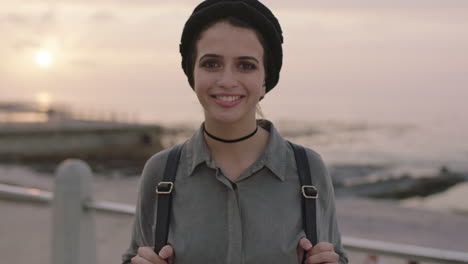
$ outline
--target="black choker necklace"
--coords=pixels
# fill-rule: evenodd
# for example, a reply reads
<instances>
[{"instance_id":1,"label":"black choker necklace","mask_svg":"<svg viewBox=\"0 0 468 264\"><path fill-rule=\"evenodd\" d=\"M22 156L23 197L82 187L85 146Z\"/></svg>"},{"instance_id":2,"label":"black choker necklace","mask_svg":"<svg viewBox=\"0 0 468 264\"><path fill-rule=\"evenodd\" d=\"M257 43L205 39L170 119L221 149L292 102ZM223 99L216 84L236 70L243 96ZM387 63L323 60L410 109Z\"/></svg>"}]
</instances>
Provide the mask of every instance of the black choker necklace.
<instances>
[{"instance_id":1,"label":"black choker necklace","mask_svg":"<svg viewBox=\"0 0 468 264\"><path fill-rule=\"evenodd\" d=\"M236 139L228 140L217 137L209 133L206 129L204 123L203 125L203 129L206 134L211 138L215 140L220 141L226 143L234 143L242 141L247 139L255 135L258 130L258 125L256 128L253 132L243 137Z\"/></svg>"}]
</instances>

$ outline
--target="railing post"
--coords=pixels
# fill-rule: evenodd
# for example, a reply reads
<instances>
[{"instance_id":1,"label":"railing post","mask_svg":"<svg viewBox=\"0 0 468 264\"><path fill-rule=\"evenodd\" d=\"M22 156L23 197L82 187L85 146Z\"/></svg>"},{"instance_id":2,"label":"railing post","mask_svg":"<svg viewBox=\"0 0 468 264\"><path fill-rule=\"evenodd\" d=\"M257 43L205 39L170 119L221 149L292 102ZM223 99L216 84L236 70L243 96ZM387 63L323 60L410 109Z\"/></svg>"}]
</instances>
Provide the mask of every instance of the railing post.
<instances>
[{"instance_id":1,"label":"railing post","mask_svg":"<svg viewBox=\"0 0 468 264\"><path fill-rule=\"evenodd\" d=\"M85 209L84 204L92 198L92 191L91 187L92 179L92 173L90 168L85 162L78 160L66 160L59 165L55 175L55 185L54 196L52 204L53 211L52 224L52 264L96 264L96 248L95 225L94 216L92 210Z\"/></svg>"}]
</instances>

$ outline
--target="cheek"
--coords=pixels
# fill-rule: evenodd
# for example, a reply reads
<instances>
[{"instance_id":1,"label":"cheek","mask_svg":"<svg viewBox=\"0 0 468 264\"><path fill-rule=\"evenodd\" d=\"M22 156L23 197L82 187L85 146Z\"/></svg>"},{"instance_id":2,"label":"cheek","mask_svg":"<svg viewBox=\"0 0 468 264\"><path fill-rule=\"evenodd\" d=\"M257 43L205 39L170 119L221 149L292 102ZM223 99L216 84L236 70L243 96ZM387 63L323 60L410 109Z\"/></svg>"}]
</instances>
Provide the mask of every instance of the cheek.
<instances>
[{"instance_id":1,"label":"cheek","mask_svg":"<svg viewBox=\"0 0 468 264\"><path fill-rule=\"evenodd\" d=\"M211 85L211 81L209 79L205 78L195 78L194 81L194 91L198 94L208 90Z\"/></svg>"},{"instance_id":2,"label":"cheek","mask_svg":"<svg viewBox=\"0 0 468 264\"><path fill-rule=\"evenodd\" d=\"M252 78L248 80L246 80L246 84L250 87L251 93L255 94L259 96L264 96L265 94L266 89L264 83L264 79L262 78L258 78Z\"/></svg>"},{"instance_id":3,"label":"cheek","mask_svg":"<svg viewBox=\"0 0 468 264\"><path fill-rule=\"evenodd\" d=\"M205 89L208 84L209 80L205 77L207 77L206 74L202 74L200 71L194 70L194 76L193 74L194 82L194 89L198 94L198 91Z\"/></svg>"},{"instance_id":4,"label":"cheek","mask_svg":"<svg viewBox=\"0 0 468 264\"><path fill-rule=\"evenodd\" d=\"M198 81L198 82L203 81L201 82L206 82L206 80L213 79L213 72L208 71L200 66L195 66L193 71L193 75L194 83Z\"/></svg>"},{"instance_id":5,"label":"cheek","mask_svg":"<svg viewBox=\"0 0 468 264\"><path fill-rule=\"evenodd\" d=\"M213 78L209 78L209 76L205 74L200 74L194 78L194 91L199 101L204 107L205 105L209 99L208 97L209 97L210 90L213 86Z\"/></svg>"}]
</instances>

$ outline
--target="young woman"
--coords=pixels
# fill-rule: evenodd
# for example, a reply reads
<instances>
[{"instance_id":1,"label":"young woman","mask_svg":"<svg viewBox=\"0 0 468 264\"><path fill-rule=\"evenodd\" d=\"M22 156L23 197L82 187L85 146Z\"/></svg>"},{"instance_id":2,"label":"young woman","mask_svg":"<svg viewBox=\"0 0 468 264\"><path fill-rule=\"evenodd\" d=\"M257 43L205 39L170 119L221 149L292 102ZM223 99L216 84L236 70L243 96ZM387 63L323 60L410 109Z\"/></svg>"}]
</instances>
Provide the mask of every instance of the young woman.
<instances>
[{"instance_id":1,"label":"young woman","mask_svg":"<svg viewBox=\"0 0 468 264\"><path fill-rule=\"evenodd\" d=\"M182 66L190 84L204 110L205 121L200 128L183 146L175 180L168 243L156 254L153 247L157 199L154 189L161 182L170 150L163 151L150 158L143 171L131 245L123 259L124 263L144 264L153 263L243 263L247 264L276 263L347 263L337 225L332 184L320 156L307 148L307 158L311 167L313 182L319 193L316 211L318 242L315 246L305 238L302 219L300 184L293 151L290 145L278 132L272 123L266 120L256 120L256 112L259 101L278 83L282 60L282 30L276 18L267 7L255 0L208 0L198 5L184 27L180 48L182 59Z\"/></svg>"}]
</instances>

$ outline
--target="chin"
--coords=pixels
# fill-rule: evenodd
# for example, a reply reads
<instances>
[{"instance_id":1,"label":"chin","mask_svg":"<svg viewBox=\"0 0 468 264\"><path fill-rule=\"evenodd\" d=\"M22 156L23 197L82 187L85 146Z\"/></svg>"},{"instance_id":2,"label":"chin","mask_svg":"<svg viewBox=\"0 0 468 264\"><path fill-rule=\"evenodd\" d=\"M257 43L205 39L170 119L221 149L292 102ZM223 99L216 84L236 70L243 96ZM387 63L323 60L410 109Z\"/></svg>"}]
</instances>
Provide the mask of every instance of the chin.
<instances>
[{"instance_id":1,"label":"chin","mask_svg":"<svg viewBox=\"0 0 468 264\"><path fill-rule=\"evenodd\" d=\"M209 113L205 112L205 120L209 120L214 122L228 124L235 124L247 119L250 119L248 114L232 113ZM253 118L255 121L255 114L254 112Z\"/></svg>"}]
</instances>

